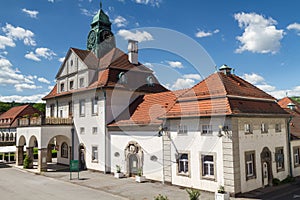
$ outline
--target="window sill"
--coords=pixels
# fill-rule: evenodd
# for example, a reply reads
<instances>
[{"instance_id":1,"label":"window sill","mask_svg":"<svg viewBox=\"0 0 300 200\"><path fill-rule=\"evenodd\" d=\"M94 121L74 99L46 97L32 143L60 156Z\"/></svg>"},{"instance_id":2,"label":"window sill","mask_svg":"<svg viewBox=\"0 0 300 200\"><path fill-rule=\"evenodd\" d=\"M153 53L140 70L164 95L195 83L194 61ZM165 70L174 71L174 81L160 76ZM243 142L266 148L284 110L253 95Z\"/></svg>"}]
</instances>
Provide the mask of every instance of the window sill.
<instances>
[{"instance_id":1,"label":"window sill","mask_svg":"<svg viewBox=\"0 0 300 200\"><path fill-rule=\"evenodd\" d=\"M178 172L177 175L178 176L189 177L189 173Z\"/></svg>"},{"instance_id":2,"label":"window sill","mask_svg":"<svg viewBox=\"0 0 300 200\"><path fill-rule=\"evenodd\" d=\"M212 181L216 181L215 177L213 176L203 175L202 178L204 180Z\"/></svg>"},{"instance_id":3,"label":"window sill","mask_svg":"<svg viewBox=\"0 0 300 200\"><path fill-rule=\"evenodd\" d=\"M98 116L98 113L93 113L92 116Z\"/></svg>"},{"instance_id":4,"label":"window sill","mask_svg":"<svg viewBox=\"0 0 300 200\"><path fill-rule=\"evenodd\" d=\"M85 117L85 115L79 115L79 117Z\"/></svg>"},{"instance_id":5,"label":"window sill","mask_svg":"<svg viewBox=\"0 0 300 200\"><path fill-rule=\"evenodd\" d=\"M98 163L98 160L92 160L92 163Z\"/></svg>"},{"instance_id":6,"label":"window sill","mask_svg":"<svg viewBox=\"0 0 300 200\"><path fill-rule=\"evenodd\" d=\"M281 169L277 169L277 173L280 172L286 171L285 170L285 168L279 168Z\"/></svg>"},{"instance_id":7,"label":"window sill","mask_svg":"<svg viewBox=\"0 0 300 200\"><path fill-rule=\"evenodd\" d=\"M256 176L252 175L254 176L246 176L246 181L254 179L256 179Z\"/></svg>"},{"instance_id":8,"label":"window sill","mask_svg":"<svg viewBox=\"0 0 300 200\"><path fill-rule=\"evenodd\" d=\"M246 132L243 134L248 135L253 135L253 132Z\"/></svg>"}]
</instances>

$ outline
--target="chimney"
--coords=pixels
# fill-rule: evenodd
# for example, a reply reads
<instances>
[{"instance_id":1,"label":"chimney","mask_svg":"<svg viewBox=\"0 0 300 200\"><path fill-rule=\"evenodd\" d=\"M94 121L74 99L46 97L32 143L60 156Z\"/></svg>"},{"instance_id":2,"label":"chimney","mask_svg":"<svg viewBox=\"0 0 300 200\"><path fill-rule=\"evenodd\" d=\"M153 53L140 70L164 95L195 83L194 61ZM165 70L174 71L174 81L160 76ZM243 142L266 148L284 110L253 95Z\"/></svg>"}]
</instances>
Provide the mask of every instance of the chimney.
<instances>
[{"instance_id":1,"label":"chimney","mask_svg":"<svg viewBox=\"0 0 300 200\"><path fill-rule=\"evenodd\" d=\"M138 64L138 41L132 40L128 40L128 59L130 63L134 64Z\"/></svg>"},{"instance_id":2,"label":"chimney","mask_svg":"<svg viewBox=\"0 0 300 200\"><path fill-rule=\"evenodd\" d=\"M223 64L219 69L219 71L223 72L225 75L230 75L231 73L232 68L231 68L225 64Z\"/></svg>"}]
</instances>

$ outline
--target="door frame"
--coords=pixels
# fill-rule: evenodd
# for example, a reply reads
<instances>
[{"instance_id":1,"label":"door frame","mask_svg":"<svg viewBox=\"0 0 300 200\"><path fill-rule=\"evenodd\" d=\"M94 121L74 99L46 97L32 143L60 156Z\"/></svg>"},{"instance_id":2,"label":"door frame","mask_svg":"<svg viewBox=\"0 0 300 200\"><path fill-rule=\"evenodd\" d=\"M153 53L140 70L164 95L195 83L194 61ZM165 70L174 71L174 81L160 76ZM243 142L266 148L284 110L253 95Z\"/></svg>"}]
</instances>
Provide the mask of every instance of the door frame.
<instances>
[{"instance_id":1,"label":"door frame","mask_svg":"<svg viewBox=\"0 0 300 200\"><path fill-rule=\"evenodd\" d=\"M262 186L265 187L264 182L264 163L268 164L267 165L268 177L268 184L266 185L272 186L273 175L272 168L272 153L269 149L268 147L264 147L260 155L261 159L261 166L262 182Z\"/></svg>"}]
</instances>

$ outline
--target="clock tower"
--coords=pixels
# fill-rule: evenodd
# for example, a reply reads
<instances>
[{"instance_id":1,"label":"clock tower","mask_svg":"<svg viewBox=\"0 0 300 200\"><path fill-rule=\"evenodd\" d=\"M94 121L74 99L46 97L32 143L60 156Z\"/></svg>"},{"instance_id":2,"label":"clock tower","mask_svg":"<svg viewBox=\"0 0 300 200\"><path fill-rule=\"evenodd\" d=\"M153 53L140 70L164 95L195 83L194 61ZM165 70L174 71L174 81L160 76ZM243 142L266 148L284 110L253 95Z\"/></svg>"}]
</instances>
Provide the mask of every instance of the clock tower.
<instances>
[{"instance_id":1,"label":"clock tower","mask_svg":"<svg viewBox=\"0 0 300 200\"><path fill-rule=\"evenodd\" d=\"M103 56L116 46L115 41L114 35L111 31L111 23L108 16L106 15L102 9L102 3L100 3L100 9L97 13L93 18L93 20L91 24L91 29L88 35L87 42L87 49L94 52L94 53L99 59Z\"/></svg>"}]
</instances>

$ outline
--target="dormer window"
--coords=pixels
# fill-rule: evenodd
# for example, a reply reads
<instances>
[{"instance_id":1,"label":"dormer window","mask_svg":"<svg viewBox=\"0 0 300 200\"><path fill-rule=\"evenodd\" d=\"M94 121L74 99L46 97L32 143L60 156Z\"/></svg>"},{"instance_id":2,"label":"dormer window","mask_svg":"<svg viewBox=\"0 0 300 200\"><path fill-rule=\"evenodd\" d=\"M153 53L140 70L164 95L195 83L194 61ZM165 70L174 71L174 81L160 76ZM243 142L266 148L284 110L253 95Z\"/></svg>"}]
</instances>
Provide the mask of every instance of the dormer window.
<instances>
[{"instance_id":1,"label":"dormer window","mask_svg":"<svg viewBox=\"0 0 300 200\"><path fill-rule=\"evenodd\" d=\"M147 78L147 82L148 86L154 86L154 81L152 76L148 76Z\"/></svg>"},{"instance_id":2,"label":"dormer window","mask_svg":"<svg viewBox=\"0 0 300 200\"><path fill-rule=\"evenodd\" d=\"M61 83L60 86L61 92L65 91L64 84L65 83Z\"/></svg>"},{"instance_id":3,"label":"dormer window","mask_svg":"<svg viewBox=\"0 0 300 200\"><path fill-rule=\"evenodd\" d=\"M124 72L120 72L122 73L119 73L118 77L119 79L119 83L124 84L128 83L127 82L127 77L125 73Z\"/></svg>"}]
</instances>

